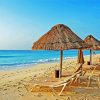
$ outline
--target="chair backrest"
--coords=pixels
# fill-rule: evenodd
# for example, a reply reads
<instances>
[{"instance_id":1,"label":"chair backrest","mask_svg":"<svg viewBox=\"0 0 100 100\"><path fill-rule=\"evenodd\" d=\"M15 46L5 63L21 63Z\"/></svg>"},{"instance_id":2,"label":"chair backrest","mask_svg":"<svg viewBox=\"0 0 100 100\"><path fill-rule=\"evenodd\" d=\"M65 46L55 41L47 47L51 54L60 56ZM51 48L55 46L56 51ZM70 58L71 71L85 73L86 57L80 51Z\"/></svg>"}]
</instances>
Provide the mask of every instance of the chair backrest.
<instances>
[{"instance_id":1,"label":"chair backrest","mask_svg":"<svg viewBox=\"0 0 100 100\"><path fill-rule=\"evenodd\" d=\"M78 68L75 72L75 73L81 71L82 71L82 69L83 63L81 63Z\"/></svg>"},{"instance_id":2,"label":"chair backrest","mask_svg":"<svg viewBox=\"0 0 100 100\"><path fill-rule=\"evenodd\" d=\"M82 75L82 71L80 70L76 72L75 73L68 77L67 76L65 80L64 81L64 82L68 82L69 81L73 78L76 78L78 74L79 75L81 76Z\"/></svg>"}]
</instances>

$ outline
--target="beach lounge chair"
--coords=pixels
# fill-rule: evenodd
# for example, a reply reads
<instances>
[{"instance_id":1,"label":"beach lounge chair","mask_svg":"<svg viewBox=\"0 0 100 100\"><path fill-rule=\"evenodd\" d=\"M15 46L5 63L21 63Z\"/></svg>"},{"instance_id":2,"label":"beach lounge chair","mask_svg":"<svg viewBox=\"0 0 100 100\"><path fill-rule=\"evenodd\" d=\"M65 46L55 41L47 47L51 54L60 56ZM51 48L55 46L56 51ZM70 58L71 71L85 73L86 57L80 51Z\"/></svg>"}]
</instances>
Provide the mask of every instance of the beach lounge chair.
<instances>
[{"instance_id":1,"label":"beach lounge chair","mask_svg":"<svg viewBox=\"0 0 100 100\"><path fill-rule=\"evenodd\" d=\"M54 85L50 85L49 88L51 88L54 93L56 93L54 89L55 88L62 86L62 88L59 94L57 95L61 95L64 90L66 86L71 86L72 84L73 83L78 81L80 75L82 75L81 71L79 71L75 73L64 81L58 84Z\"/></svg>"},{"instance_id":2,"label":"beach lounge chair","mask_svg":"<svg viewBox=\"0 0 100 100\"><path fill-rule=\"evenodd\" d=\"M82 70L80 70L83 64L81 64L79 70L77 70L74 74L70 76L65 78L63 81L57 82L53 82L49 84L43 83L44 84L40 83L32 83L31 86L30 90L27 90L31 92L33 89L33 88L38 87L40 88L44 86L48 87L51 91L52 90L53 93L56 94L56 92L54 88L62 87L61 91L57 94L60 95L61 95L64 90L66 86L71 86L72 84L73 83L78 81L80 75L81 77L82 73Z\"/></svg>"},{"instance_id":3,"label":"beach lounge chair","mask_svg":"<svg viewBox=\"0 0 100 100\"><path fill-rule=\"evenodd\" d=\"M94 73L98 65L91 65L91 69L88 71L90 71L89 75L85 76L79 76L79 80L81 84L82 80L86 80L87 84L86 82L87 86L87 87L91 87L90 86L92 82L98 83L97 84L100 89L100 75L99 73L98 77L94 75Z\"/></svg>"},{"instance_id":4,"label":"beach lounge chair","mask_svg":"<svg viewBox=\"0 0 100 100\"><path fill-rule=\"evenodd\" d=\"M94 70L95 71L98 65L93 66L92 64L92 69L93 67L92 71L88 77L88 82L87 87L89 87L90 86L92 82L96 82L97 83L99 88L100 88L100 74L97 78L94 74Z\"/></svg>"},{"instance_id":5,"label":"beach lounge chair","mask_svg":"<svg viewBox=\"0 0 100 100\"><path fill-rule=\"evenodd\" d=\"M57 94L56 92L54 88L62 87L61 91L59 92L58 95L61 95L64 90L66 86L71 86L73 82L76 82L77 81L79 76L81 75L81 71L79 71L75 73L71 76L67 77L66 77L64 81L57 82L53 82L49 84L46 84L46 82L41 83L43 82L39 83L32 83L31 81L31 88L28 90L26 84L24 84L24 85L28 91L31 92L32 92L32 90L36 87L40 88L43 87L47 87L55 94ZM27 85L29 85L28 83Z\"/></svg>"}]
</instances>

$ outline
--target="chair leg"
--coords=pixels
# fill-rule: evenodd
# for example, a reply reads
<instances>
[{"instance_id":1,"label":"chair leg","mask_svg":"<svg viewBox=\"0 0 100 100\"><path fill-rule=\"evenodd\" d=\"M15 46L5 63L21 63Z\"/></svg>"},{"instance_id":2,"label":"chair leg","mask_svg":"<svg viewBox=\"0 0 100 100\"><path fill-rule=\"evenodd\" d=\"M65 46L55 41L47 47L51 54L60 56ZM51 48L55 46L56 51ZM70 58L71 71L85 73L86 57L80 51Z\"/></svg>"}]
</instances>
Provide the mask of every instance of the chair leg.
<instances>
[{"instance_id":1,"label":"chair leg","mask_svg":"<svg viewBox=\"0 0 100 100\"><path fill-rule=\"evenodd\" d=\"M79 77L77 80L78 85L79 84L81 84L81 79Z\"/></svg>"},{"instance_id":2,"label":"chair leg","mask_svg":"<svg viewBox=\"0 0 100 100\"><path fill-rule=\"evenodd\" d=\"M69 86L74 82L74 78L72 78L70 83Z\"/></svg>"},{"instance_id":3,"label":"chair leg","mask_svg":"<svg viewBox=\"0 0 100 100\"><path fill-rule=\"evenodd\" d=\"M61 91L58 95L61 95L66 86L66 85L65 83Z\"/></svg>"},{"instance_id":4,"label":"chair leg","mask_svg":"<svg viewBox=\"0 0 100 100\"><path fill-rule=\"evenodd\" d=\"M58 94L61 95L67 84L64 84L64 85L60 93ZM71 85L74 80L74 78L72 78L70 83L69 86Z\"/></svg>"},{"instance_id":5,"label":"chair leg","mask_svg":"<svg viewBox=\"0 0 100 100\"><path fill-rule=\"evenodd\" d=\"M61 95L61 94L65 88L67 84L71 83L69 82L67 83L65 83L55 87L56 89L56 87L63 86L60 93L57 95ZM57 94L54 88L54 87L50 86L49 87L55 95Z\"/></svg>"},{"instance_id":6,"label":"chair leg","mask_svg":"<svg viewBox=\"0 0 100 100\"><path fill-rule=\"evenodd\" d=\"M89 87L91 83L91 78L90 76L87 84L87 87Z\"/></svg>"},{"instance_id":7,"label":"chair leg","mask_svg":"<svg viewBox=\"0 0 100 100\"><path fill-rule=\"evenodd\" d=\"M78 81L78 77L73 81L76 82Z\"/></svg>"},{"instance_id":8,"label":"chair leg","mask_svg":"<svg viewBox=\"0 0 100 100\"><path fill-rule=\"evenodd\" d=\"M64 85L60 93L59 94L60 96L61 94L65 88L67 84L68 83L64 84ZM69 85L70 86L71 85L74 79L73 77Z\"/></svg>"}]
</instances>

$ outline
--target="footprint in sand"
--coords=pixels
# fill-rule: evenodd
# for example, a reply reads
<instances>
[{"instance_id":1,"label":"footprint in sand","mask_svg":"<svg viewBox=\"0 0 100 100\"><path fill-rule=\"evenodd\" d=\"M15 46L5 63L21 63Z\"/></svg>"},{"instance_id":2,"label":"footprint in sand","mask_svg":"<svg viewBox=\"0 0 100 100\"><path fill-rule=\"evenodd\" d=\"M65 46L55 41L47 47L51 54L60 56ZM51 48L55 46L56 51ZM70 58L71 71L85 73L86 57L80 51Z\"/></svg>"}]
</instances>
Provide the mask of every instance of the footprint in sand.
<instances>
[{"instance_id":1,"label":"footprint in sand","mask_svg":"<svg viewBox=\"0 0 100 100\"><path fill-rule=\"evenodd\" d=\"M37 96L39 97L41 97L44 96L40 93L39 92Z\"/></svg>"},{"instance_id":2,"label":"footprint in sand","mask_svg":"<svg viewBox=\"0 0 100 100\"><path fill-rule=\"evenodd\" d=\"M32 77L37 77L37 75L35 75Z\"/></svg>"},{"instance_id":3,"label":"footprint in sand","mask_svg":"<svg viewBox=\"0 0 100 100\"><path fill-rule=\"evenodd\" d=\"M23 87L18 87L18 89L21 89Z\"/></svg>"},{"instance_id":4,"label":"footprint in sand","mask_svg":"<svg viewBox=\"0 0 100 100\"><path fill-rule=\"evenodd\" d=\"M10 87L10 85L7 85L7 87Z\"/></svg>"},{"instance_id":5,"label":"footprint in sand","mask_svg":"<svg viewBox=\"0 0 100 100\"><path fill-rule=\"evenodd\" d=\"M21 92L19 89L18 92Z\"/></svg>"},{"instance_id":6,"label":"footprint in sand","mask_svg":"<svg viewBox=\"0 0 100 100\"><path fill-rule=\"evenodd\" d=\"M17 87L17 85L13 85L13 87Z\"/></svg>"},{"instance_id":7,"label":"footprint in sand","mask_svg":"<svg viewBox=\"0 0 100 100\"><path fill-rule=\"evenodd\" d=\"M2 85L4 86L8 85L6 84Z\"/></svg>"},{"instance_id":8,"label":"footprint in sand","mask_svg":"<svg viewBox=\"0 0 100 100\"><path fill-rule=\"evenodd\" d=\"M8 90L6 89L5 87L4 91Z\"/></svg>"},{"instance_id":9,"label":"footprint in sand","mask_svg":"<svg viewBox=\"0 0 100 100\"><path fill-rule=\"evenodd\" d=\"M24 94L19 94L20 96L24 96Z\"/></svg>"},{"instance_id":10,"label":"footprint in sand","mask_svg":"<svg viewBox=\"0 0 100 100\"><path fill-rule=\"evenodd\" d=\"M12 81L9 81L10 84Z\"/></svg>"},{"instance_id":11,"label":"footprint in sand","mask_svg":"<svg viewBox=\"0 0 100 100\"><path fill-rule=\"evenodd\" d=\"M16 83L19 85L22 83L20 82Z\"/></svg>"}]
</instances>

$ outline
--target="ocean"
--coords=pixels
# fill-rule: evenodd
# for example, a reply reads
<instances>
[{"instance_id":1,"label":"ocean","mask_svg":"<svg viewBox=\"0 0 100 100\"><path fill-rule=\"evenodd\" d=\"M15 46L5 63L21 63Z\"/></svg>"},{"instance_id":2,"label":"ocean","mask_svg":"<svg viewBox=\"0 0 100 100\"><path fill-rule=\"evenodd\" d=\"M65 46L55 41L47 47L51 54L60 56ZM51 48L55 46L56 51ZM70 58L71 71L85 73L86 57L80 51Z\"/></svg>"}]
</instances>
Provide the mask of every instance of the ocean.
<instances>
[{"instance_id":1,"label":"ocean","mask_svg":"<svg viewBox=\"0 0 100 100\"><path fill-rule=\"evenodd\" d=\"M37 51L29 50L0 50L0 70L4 70L13 69L24 67L28 65L33 65L41 63L45 63L59 61L60 52L59 51L47 50L35 50ZM65 50L63 53L63 59L68 59L77 57L77 50ZM89 50L84 50L83 53L85 55L89 55ZM96 54L100 54L100 51L96 51Z\"/></svg>"}]
</instances>

